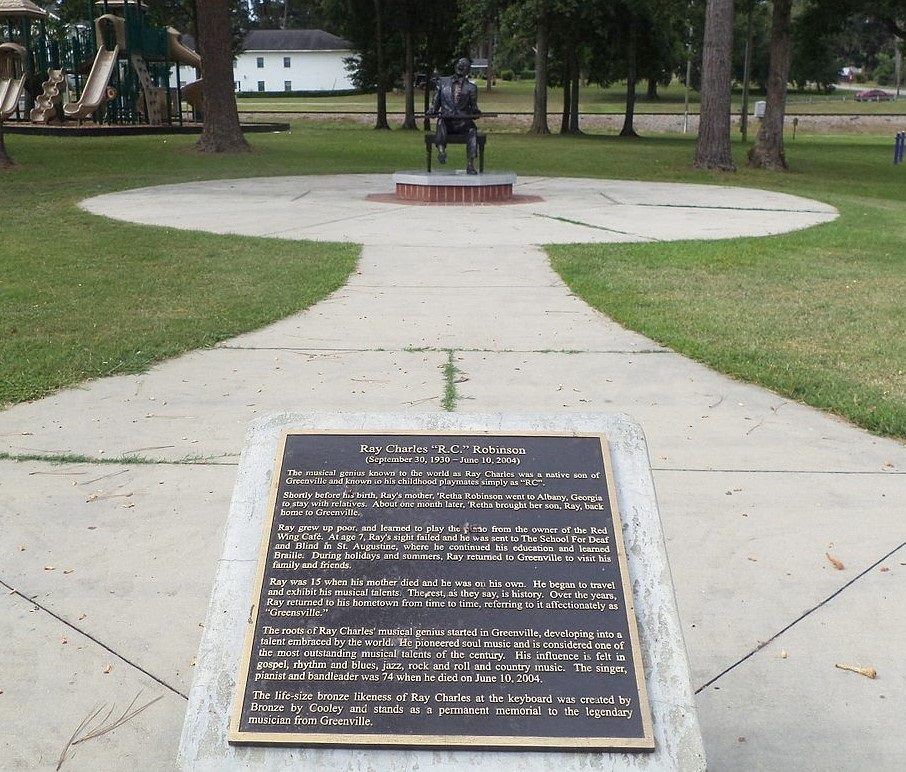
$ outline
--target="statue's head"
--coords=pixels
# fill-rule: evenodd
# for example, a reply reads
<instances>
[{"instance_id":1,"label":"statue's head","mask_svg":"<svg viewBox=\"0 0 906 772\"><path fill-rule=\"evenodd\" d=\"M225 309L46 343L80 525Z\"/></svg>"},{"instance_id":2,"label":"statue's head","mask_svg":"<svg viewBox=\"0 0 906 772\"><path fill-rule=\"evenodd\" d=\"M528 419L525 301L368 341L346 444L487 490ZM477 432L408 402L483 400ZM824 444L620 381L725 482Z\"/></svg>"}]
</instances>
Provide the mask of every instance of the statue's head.
<instances>
[{"instance_id":1,"label":"statue's head","mask_svg":"<svg viewBox=\"0 0 906 772\"><path fill-rule=\"evenodd\" d=\"M463 57L458 60L455 65L454 70L457 75L463 77L468 75L470 71L471 67L471 63L468 58Z\"/></svg>"}]
</instances>

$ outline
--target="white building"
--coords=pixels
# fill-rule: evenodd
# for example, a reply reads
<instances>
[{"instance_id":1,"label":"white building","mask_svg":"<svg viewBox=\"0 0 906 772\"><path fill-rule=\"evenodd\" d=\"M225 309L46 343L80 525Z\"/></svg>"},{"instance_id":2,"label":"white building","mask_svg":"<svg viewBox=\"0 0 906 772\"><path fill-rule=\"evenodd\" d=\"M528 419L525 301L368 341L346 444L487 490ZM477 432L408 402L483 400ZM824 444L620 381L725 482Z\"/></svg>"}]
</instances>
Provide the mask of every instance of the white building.
<instances>
[{"instance_id":1,"label":"white building","mask_svg":"<svg viewBox=\"0 0 906 772\"><path fill-rule=\"evenodd\" d=\"M319 30L290 29L286 30L253 30L248 33L243 42L242 51L236 58L234 66L234 79L237 92L345 91L354 89L343 60L355 54L349 42L332 34Z\"/></svg>"}]
</instances>

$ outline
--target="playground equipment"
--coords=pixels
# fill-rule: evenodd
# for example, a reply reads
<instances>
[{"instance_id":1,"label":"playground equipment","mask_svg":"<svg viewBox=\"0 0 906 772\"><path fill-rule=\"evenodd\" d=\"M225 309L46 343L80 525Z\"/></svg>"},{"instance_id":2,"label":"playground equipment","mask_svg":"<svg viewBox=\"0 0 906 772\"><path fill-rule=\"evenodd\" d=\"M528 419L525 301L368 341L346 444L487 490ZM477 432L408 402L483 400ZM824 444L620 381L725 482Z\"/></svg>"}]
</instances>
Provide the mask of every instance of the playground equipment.
<instances>
[{"instance_id":1,"label":"playground equipment","mask_svg":"<svg viewBox=\"0 0 906 772\"><path fill-rule=\"evenodd\" d=\"M904 150L906 150L906 132L899 132L895 135L894 152L894 165L898 165L904 161Z\"/></svg>"},{"instance_id":2,"label":"playground equipment","mask_svg":"<svg viewBox=\"0 0 906 772\"><path fill-rule=\"evenodd\" d=\"M6 40L0 39L0 118L6 119L15 113L20 115L20 100L24 97L26 111L30 107L31 97L29 86L37 71L36 67L39 63L35 59L32 42L46 33L45 22L48 13L29 0L0 0L0 34L5 36Z\"/></svg>"},{"instance_id":3,"label":"playground equipment","mask_svg":"<svg viewBox=\"0 0 906 772\"><path fill-rule=\"evenodd\" d=\"M145 6L138 0L101 0L94 4L105 12L94 21L94 36L97 52L87 78L81 88L78 101L64 106L64 114L79 121L93 116L97 122L116 123L145 123L153 125L168 123L174 114L182 121L180 63L200 70L202 60L196 53L182 44L180 32L171 27L160 28L147 25ZM176 94L170 87L172 64L176 65Z\"/></svg>"},{"instance_id":4,"label":"playground equipment","mask_svg":"<svg viewBox=\"0 0 906 772\"><path fill-rule=\"evenodd\" d=\"M35 106L30 112L29 117L33 123L48 123L53 117L60 117L65 89L65 69L50 69L48 73L48 80L42 84L42 93L35 98Z\"/></svg>"},{"instance_id":5,"label":"playground equipment","mask_svg":"<svg viewBox=\"0 0 906 772\"><path fill-rule=\"evenodd\" d=\"M21 95L25 86L26 78L24 65L27 58L26 48L14 43L7 42L0 44L0 118L5 119L17 111Z\"/></svg>"},{"instance_id":6,"label":"playground equipment","mask_svg":"<svg viewBox=\"0 0 906 772\"><path fill-rule=\"evenodd\" d=\"M143 0L87 0L87 20L66 26L51 37L44 22L48 14L29 0L0 0L0 32L7 40L0 39L0 105L4 116L46 125L65 119L115 125L146 125L182 124L184 119L183 102L187 102L198 119L201 111L201 79L186 84L180 74L180 64L199 70L202 63L198 54L183 44L181 32L171 27L150 25Z\"/></svg>"},{"instance_id":7,"label":"playground equipment","mask_svg":"<svg viewBox=\"0 0 906 772\"><path fill-rule=\"evenodd\" d=\"M66 117L81 120L94 114L99 108L116 95L116 90L109 85L118 61L120 50L126 48L126 37L124 20L111 14L106 14L99 17L95 22L96 38L98 42L98 50L89 74L78 101L65 104L63 110ZM109 51L105 46L105 36L109 26L115 43Z\"/></svg>"}]
</instances>

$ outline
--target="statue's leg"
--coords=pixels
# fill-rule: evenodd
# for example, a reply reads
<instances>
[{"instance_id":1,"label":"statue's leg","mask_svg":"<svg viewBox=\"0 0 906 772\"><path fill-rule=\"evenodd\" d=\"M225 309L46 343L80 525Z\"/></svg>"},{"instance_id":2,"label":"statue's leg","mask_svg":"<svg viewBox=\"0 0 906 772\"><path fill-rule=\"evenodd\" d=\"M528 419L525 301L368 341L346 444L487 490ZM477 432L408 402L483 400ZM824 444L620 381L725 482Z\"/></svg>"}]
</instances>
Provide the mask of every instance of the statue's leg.
<instances>
[{"instance_id":1,"label":"statue's leg","mask_svg":"<svg viewBox=\"0 0 906 772\"><path fill-rule=\"evenodd\" d=\"M467 154L467 174L477 174L474 164L475 159L478 153L477 127L471 121L467 131L467 140L466 144Z\"/></svg>"},{"instance_id":2,"label":"statue's leg","mask_svg":"<svg viewBox=\"0 0 906 772\"><path fill-rule=\"evenodd\" d=\"M438 118L435 131L435 143L438 149L438 162L445 165L447 158L446 150L447 142L447 128L446 121L442 118Z\"/></svg>"}]
</instances>

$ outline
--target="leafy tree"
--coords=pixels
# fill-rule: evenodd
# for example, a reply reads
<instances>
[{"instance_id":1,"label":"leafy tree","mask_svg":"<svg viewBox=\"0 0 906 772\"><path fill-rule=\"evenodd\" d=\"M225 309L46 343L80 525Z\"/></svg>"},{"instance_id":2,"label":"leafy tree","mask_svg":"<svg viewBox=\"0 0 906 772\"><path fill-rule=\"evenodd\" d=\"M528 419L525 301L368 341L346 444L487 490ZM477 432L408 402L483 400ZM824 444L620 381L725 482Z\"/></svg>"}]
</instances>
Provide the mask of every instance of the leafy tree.
<instances>
[{"instance_id":1,"label":"leafy tree","mask_svg":"<svg viewBox=\"0 0 906 772\"><path fill-rule=\"evenodd\" d=\"M375 129L390 129L387 114L387 94L401 74L403 57L400 37L389 34L393 28L393 0L322 0L321 9L324 16L339 34L351 42L356 54L345 61L355 87L362 89L376 89L376 116Z\"/></svg>"},{"instance_id":2,"label":"leafy tree","mask_svg":"<svg viewBox=\"0 0 906 772\"><path fill-rule=\"evenodd\" d=\"M697 168L717 169L731 171L736 169L731 156L730 133L731 88L733 36L733 0L707 0L702 60L701 102L699 130L693 165Z\"/></svg>"},{"instance_id":3,"label":"leafy tree","mask_svg":"<svg viewBox=\"0 0 906 772\"><path fill-rule=\"evenodd\" d=\"M252 28L267 29L319 29L325 26L325 21L318 2L311 0L250 0L251 24Z\"/></svg>"}]
</instances>

